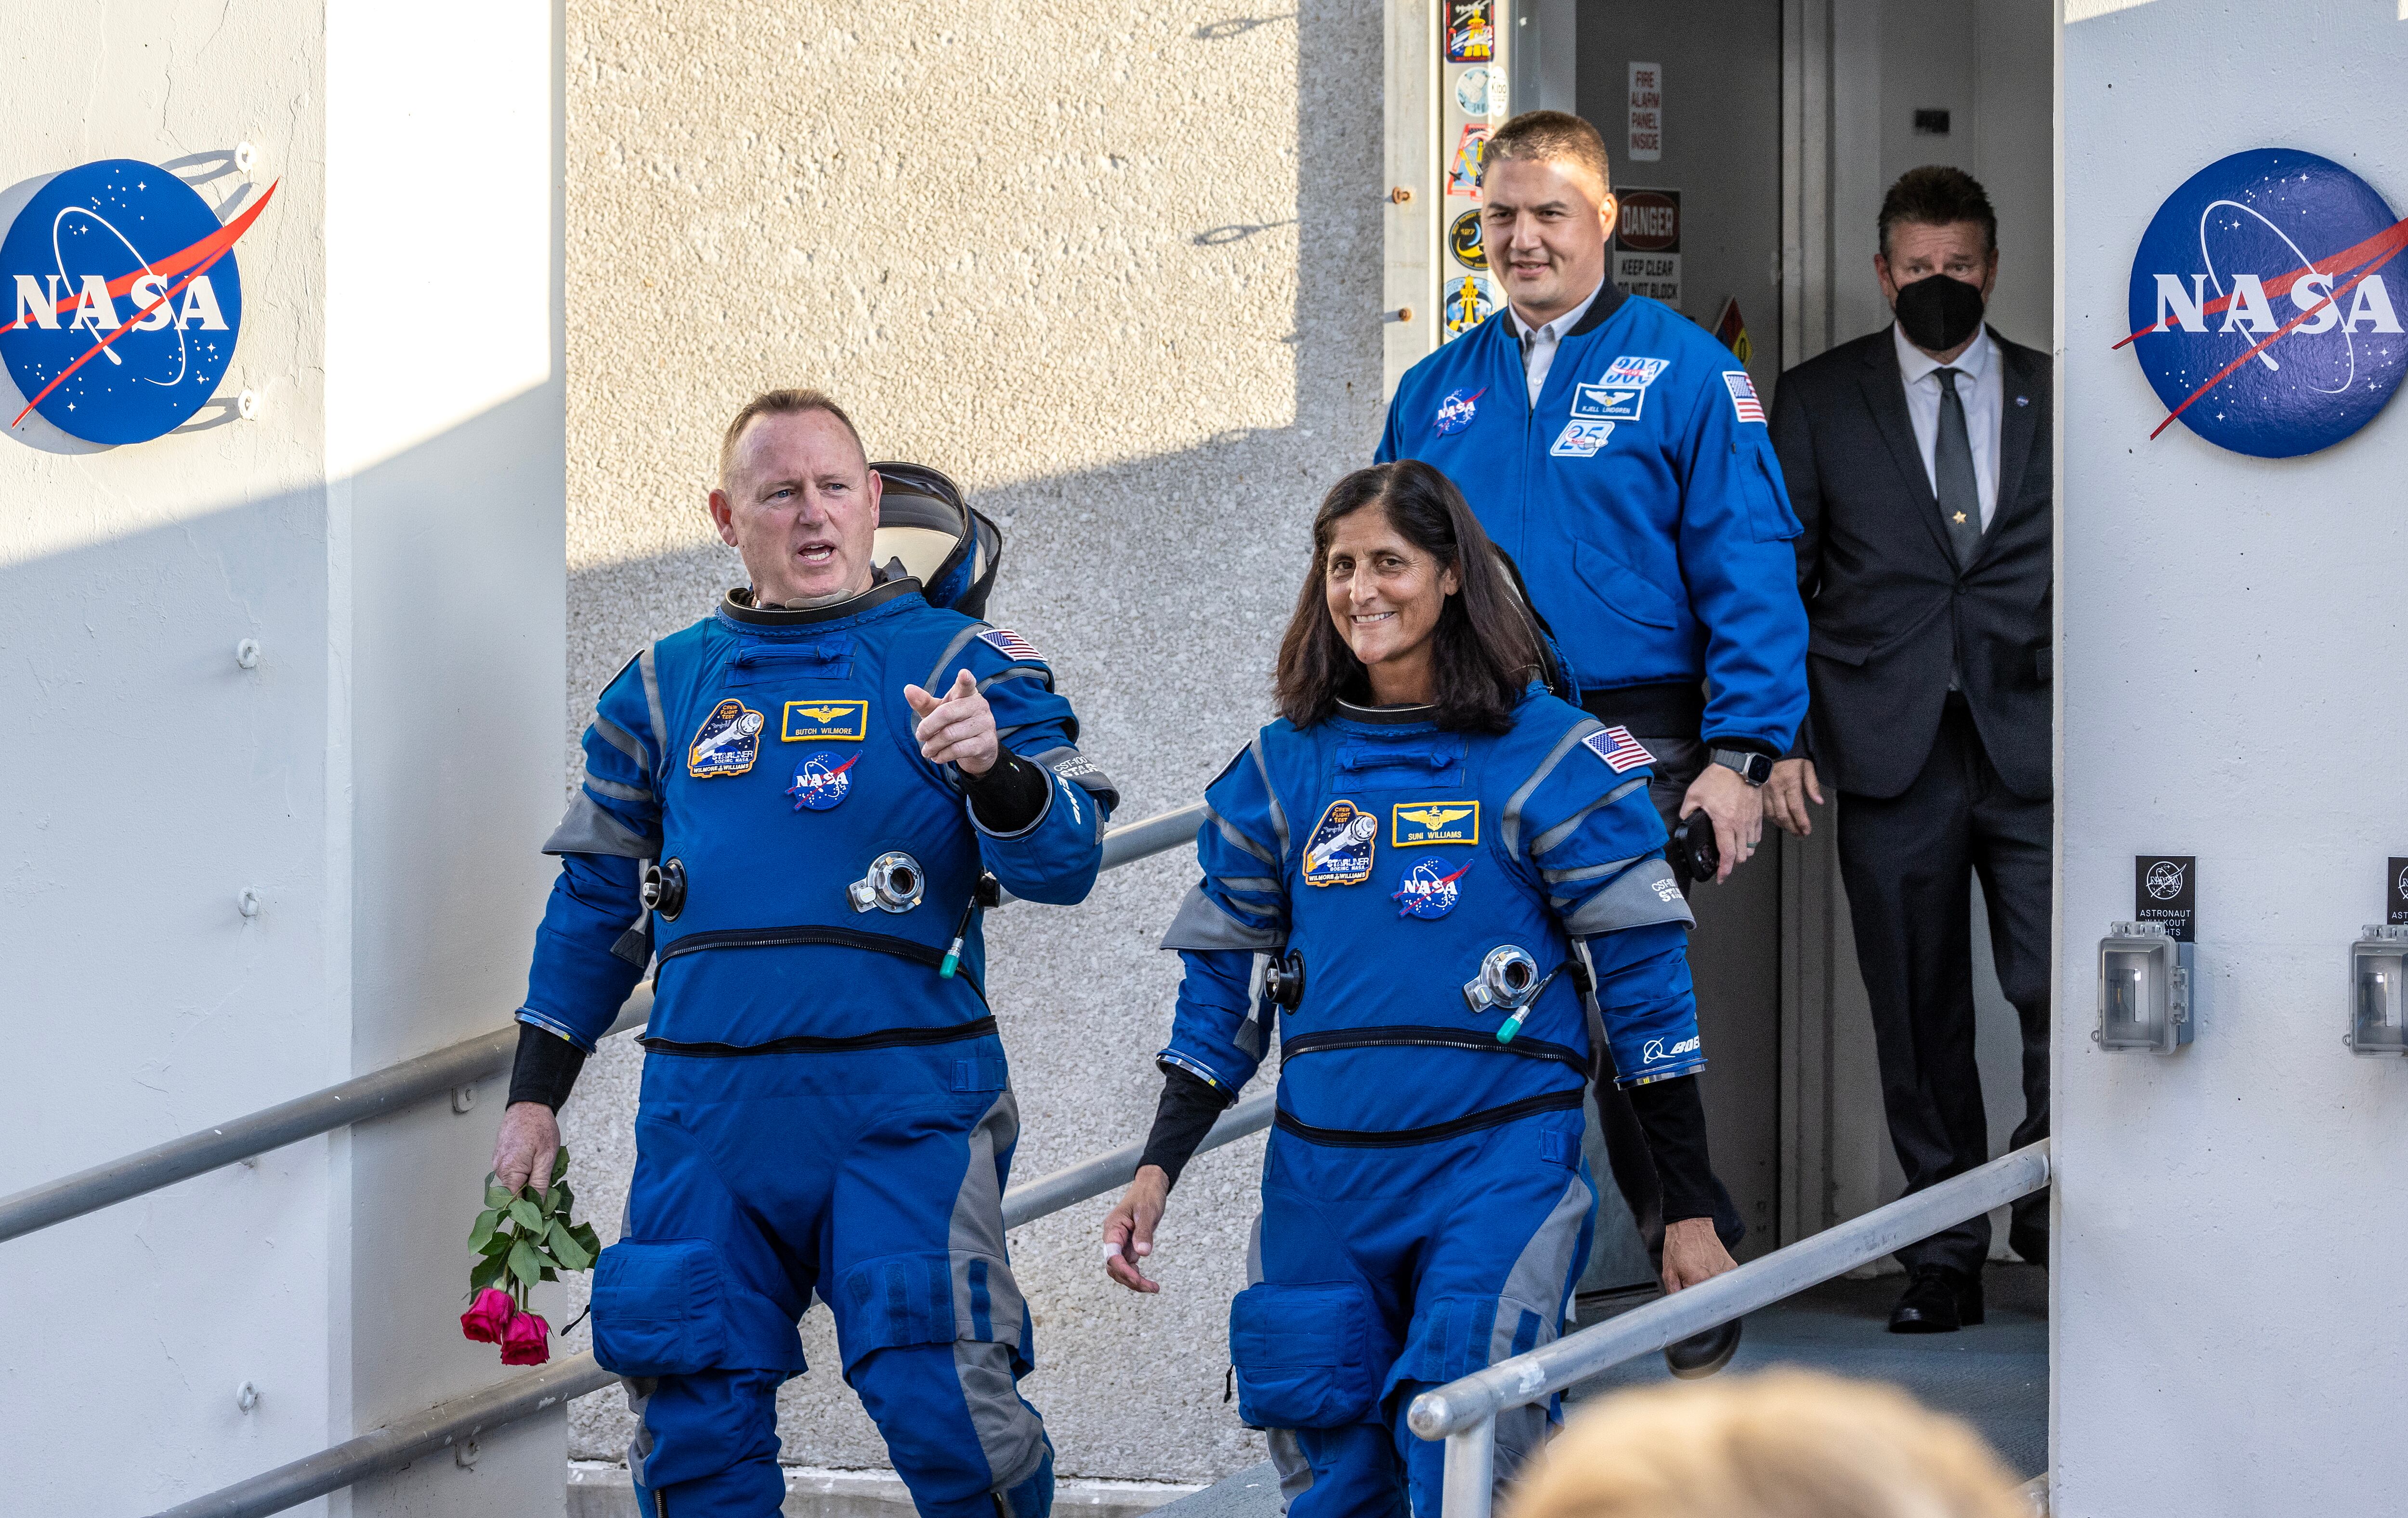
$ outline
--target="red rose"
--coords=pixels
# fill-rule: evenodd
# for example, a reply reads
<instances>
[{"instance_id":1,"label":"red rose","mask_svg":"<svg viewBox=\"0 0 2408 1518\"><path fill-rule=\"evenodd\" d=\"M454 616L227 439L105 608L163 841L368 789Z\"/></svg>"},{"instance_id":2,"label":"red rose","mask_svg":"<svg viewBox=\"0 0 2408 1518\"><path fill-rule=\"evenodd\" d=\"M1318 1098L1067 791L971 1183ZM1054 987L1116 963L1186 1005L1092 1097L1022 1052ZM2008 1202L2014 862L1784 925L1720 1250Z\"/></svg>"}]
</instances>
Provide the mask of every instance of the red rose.
<instances>
[{"instance_id":1,"label":"red rose","mask_svg":"<svg viewBox=\"0 0 2408 1518\"><path fill-rule=\"evenodd\" d=\"M501 1362L506 1365L541 1365L551 1358L548 1344L549 1325L541 1315L523 1311L510 1319L502 1336Z\"/></svg>"},{"instance_id":2,"label":"red rose","mask_svg":"<svg viewBox=\"0 0 2408 1518\"><path fill-rule=\"evenodd\" d=\"M507 1330L516 1313L516 1308L509 1293L498 1288L487 1287L477 1294L469 1310L460 1317L464 1336L471 1340L482 1342L504 1342Z\"/></svg>"}]
</instances>

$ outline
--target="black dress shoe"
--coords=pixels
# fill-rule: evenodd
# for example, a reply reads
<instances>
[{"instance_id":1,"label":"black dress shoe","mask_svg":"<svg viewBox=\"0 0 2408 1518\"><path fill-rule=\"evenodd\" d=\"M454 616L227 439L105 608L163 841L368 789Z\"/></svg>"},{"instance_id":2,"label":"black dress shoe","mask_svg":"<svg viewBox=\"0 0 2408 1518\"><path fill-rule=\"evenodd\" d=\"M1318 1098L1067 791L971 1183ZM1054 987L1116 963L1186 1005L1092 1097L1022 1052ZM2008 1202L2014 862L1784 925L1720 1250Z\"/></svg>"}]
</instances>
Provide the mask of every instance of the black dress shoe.
<instances>
[{"instance_id":1,"label":"black dress shoe","mask_svg":"<svg viewBox=\"0 0 2408 1518\"><path fill-rule=\"evenodd\" d=\"M1668 1368L1675 1378L1695 1379L1713 1375L1730 1362L1741 1341L1742 1320L1736 1318L1667 1346L1663 1353Z\"/></svg>"},{"instance_id":2,"label":"black dress shoe","mask_svg":"<svg viewBox=\"0 0 2408 1518\"><path fill-rule=\"evenodd\" d=\"M1962 1325L1981 1325L1985 1316L1979 1276L1944 1267L1927 1265L1914 1268L1909 1285L1890 1317L1887 1330L1893 1333L1941 1333L1956 1331Z\"/></svg>"},{"instance_id":3,"label":"black dress shoe","mask_svg":"<svg viewBox=\"0 0 2408 1518\"><path fill-rule=\"evenodd\" d=\"M2011 1224L2008 1238L2009 1246L2026 1262L2044 1267L2048 1264L2049 1234L2044 1223L2028 1227L2017 1221Z\"/></svg>"}]
</instances>

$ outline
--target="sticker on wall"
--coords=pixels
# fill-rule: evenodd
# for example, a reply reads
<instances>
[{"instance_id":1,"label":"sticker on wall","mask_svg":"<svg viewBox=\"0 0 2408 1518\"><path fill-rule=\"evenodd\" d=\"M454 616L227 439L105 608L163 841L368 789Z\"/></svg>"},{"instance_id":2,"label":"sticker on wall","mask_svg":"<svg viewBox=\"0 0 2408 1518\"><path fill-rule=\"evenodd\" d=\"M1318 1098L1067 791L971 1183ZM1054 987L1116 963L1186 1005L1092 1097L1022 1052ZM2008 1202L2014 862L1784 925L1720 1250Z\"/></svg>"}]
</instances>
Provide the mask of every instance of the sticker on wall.
<instances>
[{"instance_id":1,"label":"sticker on wall","mask_svg":"<svg viewBox=\"0 0 2408 1518\"><path fill-rule=\"evenodd\" d=\"M1448 168L1446 193L1449 196L1462 196L1478 200L1480 193L1480 173L1490 129L1484 122L1465 124L1461 129Z\"/></svg>"},{"instance_id":2,"label":"sticker on wall","mask_svg":"<svg viewBox=\"0 0 2408 1518\"><path fill-rule=\"evenodd\" d=\"M1445 58L1450 63L1485 63L1494 59L1496 39L1492 0L1444 0Z\"/></svg>"},{"instance_id":3,"label":"sticker on wall","mask_svg":"<svg viewBox=\"0 0 2408 1518\"><path fill-rule=\"evenodd\" d=\"M11 320L0 329L0 356L23 400L7 423L15 429L35 411L70 436L106 445L154 439L186 422L208 402L226 375L239 335L244 302L234 246L267 207L275 185L232 222L222 223L202 196L169 171L131 159L93 162L60 173L34 193L0 240L0 289L9 291Z\"/></svg>"},{"instance_id":4,"label":"sticker on wall","mask_svg":"<svg viewBox=\"0 0 2408 1518\"><path fill-rule=\"evenodd\" d=\"M2203 440L2234 451L2265 458L2295 457L2332 446L2364 427L2391 399L2408 370L2408 340L2400 313L2408 301L2408 225L2366 181L2336 162L2295 150L2258 149L2220 158L2178 187L2157 209L2135 251L2128 290L2128 345L2168 413L2148 436L2157 437L2178 420Z\"/></svg>"},{"instance_id":5,"label":"sticker on wall","mask_svg":"<svg viewBox=\"0 0 2408 1518\"><path fill-rule=\"evenodd\" d=\"M1476 325L1495 310L1496 301L1488 281L1483 278L1469 276L1448 281L1443 308L1443 327L1449 337L1457 336Z\"/></svg>"},{"instance_id":6,"label":"sticker on wall","mask_svg":"<svg viewBox=\"0 0 2408 1518\"><path fill-rule=\"evenodd\" d=\"M1479 209L1462 211L1450 225L1448 236L1450 252L1460 265L1476 271L1486 271L1488 265L1483 243Z\"/></svg>"},{"instance_id":7,"label":"sticker on wall","mask_svg":"<svg viewBox=\"0 0 2408 1518\"><path fill-rule=\"evenodd\" d=\"M2408 857L2394 856L2387 859L2386 877L2386 924L2393 925L2408 925Z\"/></svg>"},{"instance_id":8,"label":"sticker on wall","mask_svg":"<svg viewBox=\"0 0 2408 1518\"><path fill-rule=\"evenodd\" d=\"M1663 136L1663 74L1660 63L1628 63L1627 161L1651 162L1660 160Z\"/></svg>"},{"instance_id":9,"label":"sticker on wall","mask_svg":"<svg viewBox=\"0 0 2408 1518\"><path fill-rule=\"evenodd\" d=\"M2176 941L2196 941L2196 856L2136 855L2135 861L2134 921L2163 923Z\"/></svg>"},{"instance_id":10,"label":"sticker on wall","mask_svg":"<svg viewBox=\"0 0 2408 1518\"><path fill-rule=\"evenodd\" d=\"M1679 310L1682 305L1681 192L1676 189L1630 188L1618 191L1619 213L1612 247L1612 277L1617 286L1633 294L1644 295Z\"/></svg>"},{"instance_id":11,"label":"sticker on wall","mask_svg":"<svg viewBox=\"0 0 2408 1518\"><path fill-rule=\"evenodd\" d=\"M1480 64L1467 69L1455 80L1454 93L1457 106L1465 114L1475 117L1495 117L1506 114L1505 100L1507 86L1502 71Z\"/></svg>"}]
</instances>

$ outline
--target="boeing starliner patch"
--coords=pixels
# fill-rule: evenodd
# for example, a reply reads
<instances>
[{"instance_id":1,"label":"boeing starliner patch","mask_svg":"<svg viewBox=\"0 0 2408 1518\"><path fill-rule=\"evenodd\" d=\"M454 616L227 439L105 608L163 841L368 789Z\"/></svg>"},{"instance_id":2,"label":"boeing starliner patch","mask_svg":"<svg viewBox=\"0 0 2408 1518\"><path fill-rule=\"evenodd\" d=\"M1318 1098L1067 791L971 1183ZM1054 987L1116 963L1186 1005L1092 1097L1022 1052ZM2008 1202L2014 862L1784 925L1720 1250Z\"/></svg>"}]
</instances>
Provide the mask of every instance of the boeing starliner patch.
<instances>
[{"instance_id":1,"label":"boeing starliner patch","mask_svg":"<svg viewBox=\"0 0 2408 1518\"><path fill-rule=\"evenodd\" d=\"M1369 879L1372 869L1378 825L1377 815L1364 811L1349 799L1333 800L1324 811L1308 840L1301 868L1304 883L1314 886L1353 885Z\"/></svg>"},{"instance_id":2,"label":"boeing starliner patch","mask_svg":"<svg viewBox=\"0 0 2408 1518\"><path fill-rule=\"evenodd\" d=\"M747 708L740 699L729 698L719 701L698 729L689 750L689 772L696 780L738 776L749 772L757 757L766 720L761 712Z\"/></svg>"},{"instance_id":3,"label":"boeing starliner patch","mask_svg":"<svg viewBox=\"0 0 2408 1518\"><path fill-rule=\"evenodd\" d=\"M812 753L804 759L785 795L794 798L794 809L828 810L842 802L849 793L851 782L848 772L862 756L857 752L838 763L832 752L823 751Z\"/></svg>"},{"instance_id":4,"label":"boeing starliner patch","mask_svg":"<svg viewBox=\"0 0 2408 1518\"><path fill-rule=\"evenodd\" d=\"M1612 726L1588 736L1582 742L1617 773L1654 763L1654 756L1624 726Z\"/></svg>"},{"instance_id":5,"label":"boeing starliner patch","mask_svg":"<svg viewBox=\"0 0 2408 1518\"><path fill-rule=\"evenodd\" d=\"M1006 628L993 628L980 633L979 637L1010 659L1018 662L1044 663L1040 653L1016 632Z\"/></svg>"},{"instance_id":6,"label":"boeing starliner patch","mask_svg":"<svg viewBox=\"0 0 2408 1518\"><path fill-rule=\"evenodd\" d=\"M1398 887L1391 895L1400 903L1399 916L1428 920L1442 918L1454 909L1462 893L1458 882L1477 857L1450 869L1451 861L1440 857L1425 858L1410 866L1399 880Z\"/></svg>"}]
</instances>

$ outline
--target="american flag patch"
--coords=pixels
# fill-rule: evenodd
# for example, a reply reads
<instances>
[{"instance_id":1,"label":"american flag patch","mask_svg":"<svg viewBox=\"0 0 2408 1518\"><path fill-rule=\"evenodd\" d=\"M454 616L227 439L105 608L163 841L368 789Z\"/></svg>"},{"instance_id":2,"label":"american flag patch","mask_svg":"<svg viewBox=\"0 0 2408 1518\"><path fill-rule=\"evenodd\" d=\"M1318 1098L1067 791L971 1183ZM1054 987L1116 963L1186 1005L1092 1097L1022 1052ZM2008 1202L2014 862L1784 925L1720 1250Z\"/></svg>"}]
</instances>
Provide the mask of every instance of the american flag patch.
<instances>
[{"instance_id":1,"label":"american flag patch","mask_svg":"<svg viewBox=\"0 0 2408 1518\"><path fill-rule=\"evenodd\" d=\"M1013 661L1044 662L1041 656L1034 647L1014 631L1004 628L995 628L980 633L980 638Z\"/></svg>"},{"instance_id":2,"label":"american flag patch","mask_svg":"<svg viewBox=\"0 0 2408 1518\"><path fill-rule=\"evenodd\" d=\"M1744 371L1724 371L1722 377L1729 393L1738 421L1742 423L1766 424L1767 419L1751 379Z\"/></svg>"},{"instance_id":3,"label":"american flag patch","mask_svg":"<svg viewBox=\"0 0 2408 1518\"><path fill-rule=\"evenodd\" d=\"M1623 726L1612 726L1590 735L1582 741L1618 774L1653 762L1655 757Z\"/></svg>"}]
</instances>

